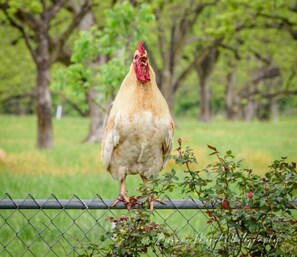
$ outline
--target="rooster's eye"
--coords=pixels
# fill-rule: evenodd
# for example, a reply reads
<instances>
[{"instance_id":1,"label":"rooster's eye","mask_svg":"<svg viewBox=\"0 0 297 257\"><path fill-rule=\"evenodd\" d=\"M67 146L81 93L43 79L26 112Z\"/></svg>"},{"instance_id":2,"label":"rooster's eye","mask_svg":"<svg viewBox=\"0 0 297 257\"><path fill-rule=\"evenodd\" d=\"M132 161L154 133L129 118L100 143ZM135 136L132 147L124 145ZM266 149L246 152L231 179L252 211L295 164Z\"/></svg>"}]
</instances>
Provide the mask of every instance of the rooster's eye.
<instances>
[{"instance_id":1,"label":"rooster's eye","mask_svg":"<svg viewBox=\"0 0 297 257\"><path fill-rule=\"evenodd\" d=\"M136 59L140 56L136 55L135 54L134 59Z\"/></svg>"}]
</instances>

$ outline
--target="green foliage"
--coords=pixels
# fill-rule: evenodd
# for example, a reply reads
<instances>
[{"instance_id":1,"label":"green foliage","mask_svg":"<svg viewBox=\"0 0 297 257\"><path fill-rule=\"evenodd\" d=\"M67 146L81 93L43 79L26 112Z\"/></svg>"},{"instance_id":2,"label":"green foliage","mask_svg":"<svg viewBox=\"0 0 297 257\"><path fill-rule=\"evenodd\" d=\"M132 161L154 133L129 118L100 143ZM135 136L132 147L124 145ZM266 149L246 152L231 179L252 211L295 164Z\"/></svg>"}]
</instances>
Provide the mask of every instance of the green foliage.
<instances>
[{"instance_id":1,"label":"green foliage","mask_svg":"<svg viewBox=\"0 0 297 257\"><path fill-rule=\"evenodd\" d=\"M292 53L296 50L296 42L288 31L296 31L296 15L292 15L292 10L294 5L294 1L260 1L228 0L226 1L218 1L216 5L212 8L207 8L199 17L199 21L195 24L193 37L197 37L197 50L202 49L212 44L212 41L221 38L223 46L219 46L220 56L211 77L211 87L213 94L212 101L213 113L220 113L224 109L224 105L226 93L226 77L230 63L236 66L234 98L239 97L240 104L234 107L237 111L244 108L248 102L245 91L258 91L259 93L251 96L255 102L260 102L261 105L264 100L268 106L270 99L265 97L266 93L278 95L277 99L281 101L283 109L290 107L296 109L296 96L290 98L285 94L277 93L288 90L296 91L296 54ZM196 78L191 78L191 81L184 81L185 86L180 89L182 92L177 92L176 99L178 112L184 112L188 110L189 106L193 109L199 105L199 100L194 102L192 96L194 90L197 90L197 85ZM281 74L279 78L269 79L264 80L256 86L252 81L259 74L260 70L269 65L279 67ZM189 94L185 98L184 87L190 87ZM189 49L189 56L193 55L194 49ZM256 58L254 52L263 58L262 59ZM263 60L270 62L270 64L264 62Z\"/></svg>"},{"instance_id":2,"label":"green foliage","mask_svg":"<svg viewBox=\"0 0 297 257\"><path fill-rule=\"evenodd\" d=\"M186 36L185 40L178 49L182 54L175 61L176 76L184 70L193 60L198 52L198 61L206 48L211 46L217 39L221 39L223 44L219 46L220 53L218 61L211 77L212 103L213 114L221 113L224 108L226 83L226 76L230 68L230 63L236 67L236 86L233 94L240 98L236 107L240 117L242 110L249 102L246 96L248 90L260 92L253 96L253 100L267 106L270 100L264 94L275 94L281 106L281 110L296 109L296 65L296 41L292 36L296 28L297 23L294 6L295 0L263 1L229 0L216 1L203 0L200 4L205 4L192 29ZM183 14L188 12L189 17L194 16L190 4L182 1L138 1L134 6L128 1L97 1L92 1L92 10L96 17L94 27L87 32L74 33L66 47L73 51L72 64L69 68L62 68L57 72L53 71L54 81L51 85L52 92L64 95L61 99L70 98L83 109L88 108L86 102L86 92L91 87L95 87L102 94L101 101L105 102L106 98L113 97L129 67L132 55L139 40L144 39L149 43L151 59L159 66L157 72L161 73L167 68L163 65L169 60L163 60L170 57L169 51L173 34L172 24L178 25L183 19ZM0 17L3 26L0 28L1 42L4 46L0 54L3 62L0 66L0 73L5 75L0 84L0 101L19 95L31 93L35 77L34 64L27 52L24 42L17 30L12 30L6 17L1 10ZM182 80L180 86L175 95L176 113L186 113L197 116L199 101L199 82L194 72ZM42 9L41 1L37 0L29 1L1 0L0 4L9 3L8 14L13 18L18 17L20 10L32 18L38 19ZM254 50L273 65L279 68L281 75L275 84L269 78L256 86L251 83L256 73L268 64L255 57ZM63 8L50 23L50 33L52 37L57 39L65 30L68 23L62 21L71 20L72 15L69 8ZM32 28L24 21L23 25L32 40ZM21 98L16 101L23 109L21 101L28 98ZM27 74L32 74L28 83L21 83L27 80ZM50 6L52 1L47 0L45 5ZM105 60L98 61L99 57L106 56ZM235 58L235 52L239 55L240 59ZM162 75L157 77L162 81ZM154 15L159 15L157 20ZM278 92L289 91L284 93Z\"/></svg>"},{"instance_id":3,"label":"green foliage","mask_svg":"<svg viewBox=\"0 0 297 257\"><path fill-rule=\"evenodd\" d=\"M127 73L128 72L127 68L120 59L115 57L116 58L111 59L108 63L100 67L100 72L97 76L99 86L100 85L102 86L98 87L98 91L100 92L103 97L101 98L104 100L108 99L109 97L115 94L116 89L118 89L123 79Z\"/></svg>"},{"instance_id":4,"label":"green foliage","mask_svg":"<svg viewBox=\"0 0 297 257\"><path fill-rule=\"evenodd\" d=\"M111 232L107 233L107 237L113 240L112 247L107 248L103 256L136 256L141 256L145 253L152 252L157 255L168 256L184 256L189 253L190 248L189 245L184 242L179 241L175 234L168 229L165 225L160 225L151 221L151 213L146 210L136 210L132 212L129 212L127 216L118 219L112 218L109 220L115 224L115 225ZM186 256L195 256L192 254L196 254L200 253L198 245L195 250L193 246L192 248L193 253ZM108 238L102 238L102 240L106 240Z\"/></svg>"},{"instance_id":5,"label":"green foliage","mask_svg":"<svg viewBox=\"0 0 297 257\"><path fill-rule=\"evenodd\" d=\"M3 108L9 103L8 100L14 101L18 103L15 107L21 111L25 112L28 104L29 96L33 91L35 83L35 74L34 65L31 60L30 56L26 49L24 42L18 39L19 35L16 31L8 27L2 26L0 28L0 34L1 42L3 46L0 50L0 56L1 60L0 65L0 112L4 112ZM9 111L6 109L7 113Z\"/></svg>"},{"instance_id":6,"label":"green foliage","mask_svg":"<svg viewBox=\"0 0 297 257\"><path fill-rule=\"evenodd\" d=\"M205 213L208 217L209 231L206 239L189 237L182 240L165 226L151 221L154 214L146 209L136 209L131 211L124 217L109 219L115 224L112 230L105 235L101 240L111 239L111 243L105 247L98 245L88 245L81 256L92 256L104 252L104 256L139 256L143 253L153 252L158 255L167 256L289 256L296 256L296 243L297 239L296 230L297 222L288 208L296 196L297 180L296 163L288 163L285 158L273 162L264 177L254 174L253 169L242 169L242 161L236 161L232 151L227 151L223 157L215 147L209 145L212 155L216 156L217 160L202 170L192 170L190 165L198 163L191 147L182 148L182 141L179 137L178 142L177 155L173 156L177 164L185 167L184 171L185 175L180 182L174 170L160 178L151 178L148 190L141 187L139 191L143 192L142 201L147 199L147 193L158 196L181 186L183 193L188 195L193 194L201 200L206 209Z\"/></svg>"},{"instance_id":7,"label":"green foliage","mask_svg":"<svg viewBox=\"0 0 297 257\"><path fill-rule=\"evenodd\" d=\"M212 151L211 155L215 155L218 161L201 171L193 171L187 168L185 171L186 175L182 183L183 191L188 194L194 192L198 198L202 200L205 206L212 205L217 207L213 210L207 210L206 213L209 217L208 224L212 225L208 235L214 243L208 246L217 256L287 256L296 254L295 244L297 239L296 230L296 220L292 215L288 208L296 196L297 180L296 163L290 163L286 162L286 158L274 161L266 173L264 177L257 175L250 169L242 169L242 161L235 161L231 151L227 151L225 155L221 156L216 147L208 146ZM175 157L176 161L184 160L187 167L189 163L193 163L193 159L186 156L192 156L192 152L189 148L184 153L179 150L180 155ZM205 178L205 173L214 175L213 179Z\"/></svg>"},{"instance_id":8,"label":"green foliage","mask_svg":"<svg viewBox=\"0 0 297 257\"><path fill-rule=\"evenodd\" d=\"M14 15L19 9L22 9L27 12L32 12L32 14L40 14L42 11L42 6L41 1L37 0L24 0L20 1L16 0L9 0L9 4L10 8L9 7L8 12L10 15ZM8 2L5 0L0 0L0 4Z\"/></svg>"},{"instance_id":9,"label":"green foliage","mask_svg":"<svg viewBox=\"0 0 297 257\"><path fill-rule=\"evenodd\" d=\"M193 243L192 238L186 238L183 240L179 240L175 233L171 231L164 225L158 224L152 221L151 222L152 213L145 209L138 209L129 212L125 217L115 218L111 218L109 219L114 225L113 229L104 236L99 239L103 242L109 239L112 243L106 247L101 247L95 244L88 245L84 247L84 253L78 256L85 257L95 256L134 257L142 256L147 253L153 253L157 256L181 256L185 257L198 256L212 256L208 250L203 247L203 245L198 242Z\"/></svg>"},{"instance_id":10,"label":"green foliage","mask_svg":"<svg viewBox=\"0 0 297 257\"><path fill-rule=\"evenodd\" d=\"M100 30L95 26L88 31L82 31L75 43L74 50L71 60L74 63L64 70L60 70L56 75L56 79L54 84L54 88L66 94L76 93L78 102L83 105L82 99L88 89L95 86L97 90L101 93L101 103L105 101L112 96L119 87L126 73L127 74L129 65L132 61L132 56L137 44L140 39L146 39L147 29L147 24L153 20L154 16L149 5L144 3L139 5L139 7L133 7L129 1L123 1L115 4L114 7L106 12L106 20L104 28ZM100 57L104 56L108 60L103 63L98 61Z\"/></svg>"}]
</instances>

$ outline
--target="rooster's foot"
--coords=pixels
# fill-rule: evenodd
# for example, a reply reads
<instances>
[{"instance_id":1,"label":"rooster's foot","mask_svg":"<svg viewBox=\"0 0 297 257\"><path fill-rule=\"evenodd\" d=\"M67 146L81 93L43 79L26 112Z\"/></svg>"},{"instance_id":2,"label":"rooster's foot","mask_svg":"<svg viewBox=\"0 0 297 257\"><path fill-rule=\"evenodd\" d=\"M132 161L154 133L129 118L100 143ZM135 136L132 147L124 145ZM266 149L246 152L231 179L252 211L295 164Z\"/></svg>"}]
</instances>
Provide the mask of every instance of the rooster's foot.
<instances>
[{"instance_id":1,"label":"rooster's foot","mask_svg":"<svg viewBox=\"0 0 297 257\"><path fill-rule=\"evenodd\" d=\"M116 206L118 203L123 202L126 206L128 202L129 204L129 198L126 194L125 197L123 194L119 194L119 195L116 200L115 200L111 206L112 207Z\"/></svg>"},{"instance_id":2,"label":"rooster's foot","mask_svg":"<svg viewBox=\"0 0 297 257\"><path fill-rule=\"evenodd\" d=\"M138 197L136 198L132 196L130 197L126 196L128 195L119 194L118 198L115 200L111 206L112 207L113 207L119 203L119 202L123 202L128 210L132 209L130 208L133 207L137 207L135 208L140 207L138 206L142 204L139 201Z\"/></svg>"},{"instance_id":3,"label":"rooster's foot","mask_svg":"<svg viewBox=\"0 0 297 257\"><path fill-rule=\"evenodd\" d=\"M154 202L156 202L160 203L164 205L166 205L166 204L163 200L158 198L154 198L153 196L149 196L148 199L149 206L151 211L155 210L154 209Z\"/></svg>"}]
</instances>

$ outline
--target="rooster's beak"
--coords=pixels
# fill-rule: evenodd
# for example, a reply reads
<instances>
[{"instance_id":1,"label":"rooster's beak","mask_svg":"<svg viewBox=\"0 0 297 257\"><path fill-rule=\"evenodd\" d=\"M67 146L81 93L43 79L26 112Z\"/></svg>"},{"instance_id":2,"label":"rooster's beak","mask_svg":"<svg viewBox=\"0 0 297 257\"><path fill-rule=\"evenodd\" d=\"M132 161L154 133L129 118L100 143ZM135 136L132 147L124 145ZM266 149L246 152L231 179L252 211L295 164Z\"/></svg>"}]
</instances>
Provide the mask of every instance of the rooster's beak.
<instances>
[{"instance_id":1,"label":"rooster's beak","mask_svg":"<svg viewBox=\"0 0 297 257\"><path fill-rule=\"evenodd\" d=\"M146 54L142 55L139 59L139 61L143 64L147 64L148 58Z\"/></svg>"}]
</instances>

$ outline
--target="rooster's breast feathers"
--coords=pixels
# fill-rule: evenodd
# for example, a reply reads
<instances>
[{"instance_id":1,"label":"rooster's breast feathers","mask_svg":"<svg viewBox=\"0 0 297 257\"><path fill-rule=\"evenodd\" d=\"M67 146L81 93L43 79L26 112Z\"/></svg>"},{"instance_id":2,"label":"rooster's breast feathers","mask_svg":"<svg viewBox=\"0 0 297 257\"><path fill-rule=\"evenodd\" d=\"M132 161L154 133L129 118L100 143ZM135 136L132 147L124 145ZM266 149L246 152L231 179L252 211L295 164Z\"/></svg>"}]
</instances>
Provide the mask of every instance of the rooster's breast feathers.
<instances>
[{"instance_id":1,"label":"rooster's breast feathers","mask_svg":"<svg viewBox=\"0 0 297 257\"><path fill-rule=\"evenodd\" d=\"M106 125L102 143L102 156L104 164L115 179L122 179L126 174L133 173L138 173L148 177L160 171L165 165L172 148L172 140L174 132L174 123L167 104L156 84L153 71L151 69L151 81L141 85L137 80L131 66L130 71L124 80L114 102Z\"/></svg>"}]
</instances>

